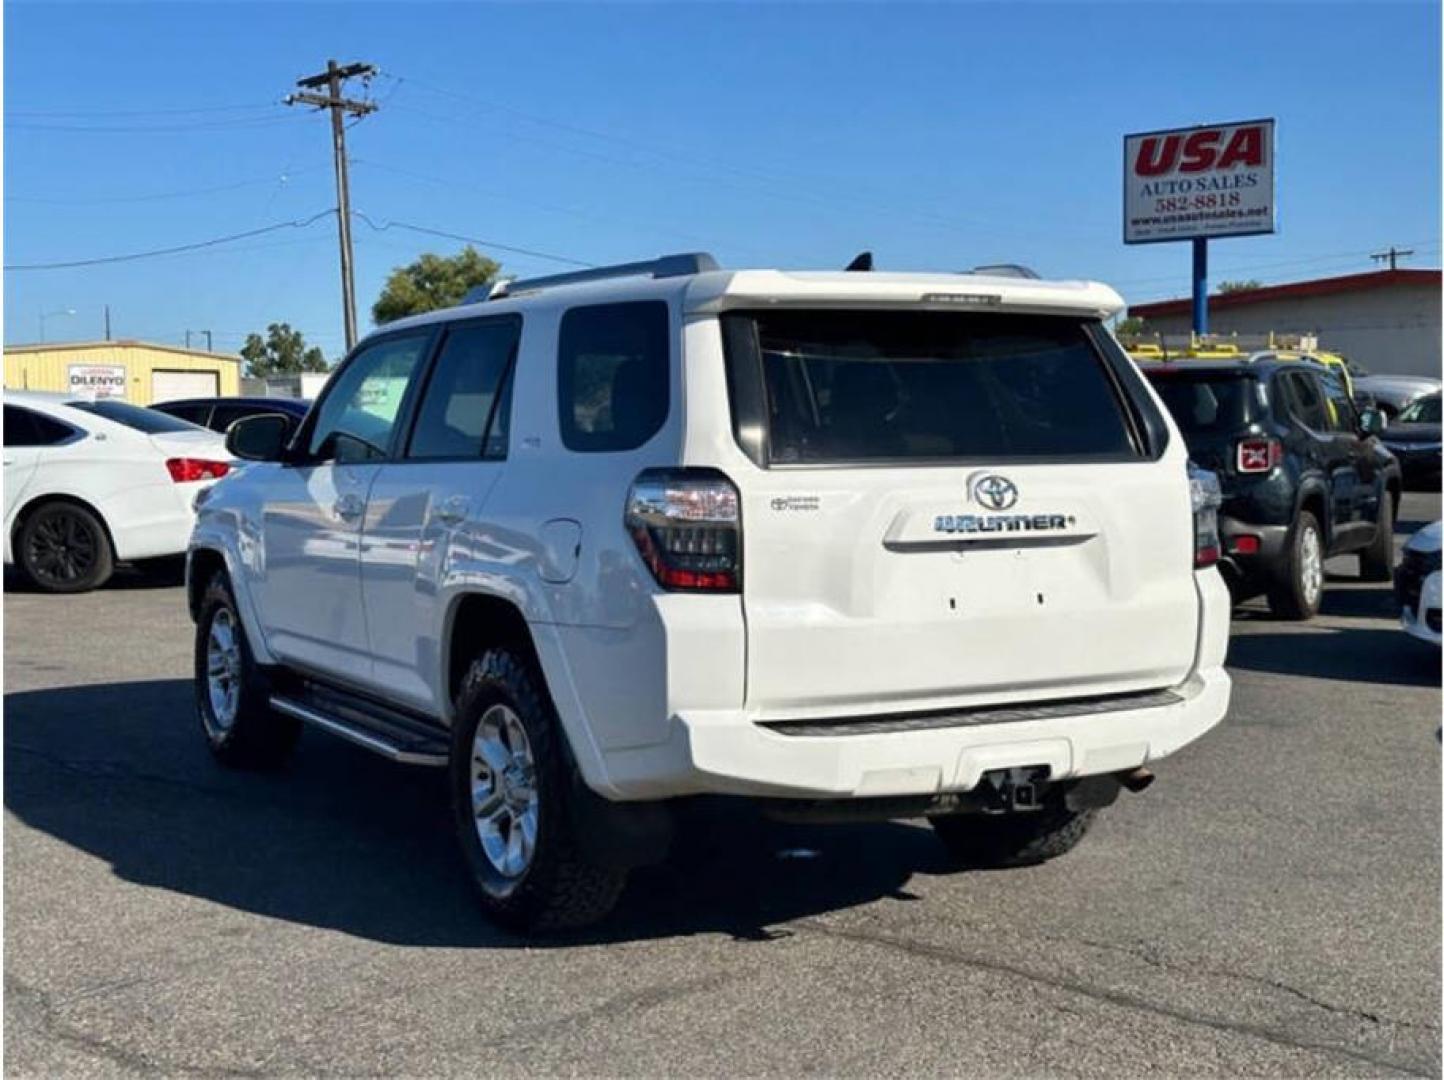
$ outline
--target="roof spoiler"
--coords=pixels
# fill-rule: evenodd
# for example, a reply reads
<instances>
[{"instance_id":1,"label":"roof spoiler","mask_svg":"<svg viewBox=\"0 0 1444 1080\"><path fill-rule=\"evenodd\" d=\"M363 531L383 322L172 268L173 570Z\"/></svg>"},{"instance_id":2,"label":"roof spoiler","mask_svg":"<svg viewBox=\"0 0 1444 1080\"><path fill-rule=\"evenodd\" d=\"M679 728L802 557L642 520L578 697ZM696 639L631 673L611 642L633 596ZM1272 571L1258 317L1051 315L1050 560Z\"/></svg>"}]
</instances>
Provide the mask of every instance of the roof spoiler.
<instances>
[{"instance_id":1,"label":"roof spoiler","mask_svg":"<svg viewBox=\"0 0 1444 1080\"><path fill-rule=\"evenodd\" d=\"M969 271L964 272L973 275L977 275L1001 277L1009 277L1038 280L1041 276L1029 267L1013 263L1001 263L978 266Z\"/></svg>"},{"instance_id":2,"label":"roof spoiler","mask_svg":"<svg viewBox=\"0 0 1444 1080\"><path fill-rule=\"evenodd\" d=\"M648 276L654 278L665 278L691 275L721 269L714 256L703 251L662 256L657 259L605 266L529 279L504 280L491 285L479 285L468 291L461 302L467 304L566 285L631 276Z\"/></svg>"}]
</instances>

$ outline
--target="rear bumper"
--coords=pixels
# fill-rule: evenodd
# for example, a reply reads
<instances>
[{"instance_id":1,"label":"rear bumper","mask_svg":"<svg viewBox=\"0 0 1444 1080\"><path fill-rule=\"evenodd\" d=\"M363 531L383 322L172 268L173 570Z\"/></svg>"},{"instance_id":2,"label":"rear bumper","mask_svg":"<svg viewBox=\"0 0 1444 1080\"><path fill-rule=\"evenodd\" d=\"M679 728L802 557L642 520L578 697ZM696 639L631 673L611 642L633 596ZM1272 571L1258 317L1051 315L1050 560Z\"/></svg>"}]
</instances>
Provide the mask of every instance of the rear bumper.
<instances>
[{"instance_id":1,"label":"rear bumper","mask_svg":"<svg viewBox=\"0 0 1444 1080\"><path fill-rule=\"evenodd\" d=\"M1230 694L1229 675L1219 666L1197 672L1173 692L1179 700L1174 704L1050 719L890 732L835 735L787 735L764 727L739 714L674 716L671 739L663 745L608 754L606 765L615 791L625 799L651 799L703 793L806 798L865 798L926 795L974 789L985 771L1016 766L1046 765L1053 780L1125 771L1168 755L1205 733L1225 717Z\"/></svg>"},{"instance_id":2,"label":"rear bumper","mask_svg":"<svg viewBox=\"0 0 1444 1080\"><path fill-rule=\"evenodd\" d=\"M1285 560L1288 548L1289 525L1258 525L1221 514L1219 523L1223 549L1219 568L1231 584L1264 585L1277 575ZM1239 550L1240 543L1248 546L1248 538L1253 538L1256 545L1256 551L1244 552Z\"/></svg>"},{"instance_id":3,"label":"rear bumper","mask_svg":"<svg viewBox=\"0 0 1444 1080\"><path fill-rule=\"evenodd\" d=\"M1047 764L1052 780L1127 771L1171 754L1221 722L1229 705L1231 682L1223 667L1228 643L1230 602L1221 577L1210 570L1195 574L1201 610L1194 670L1181 685L1170 688L1171 702L1146 701L1139 707L1093 707L1073 714L1032 719L1028 706L998 710L997 722L977 722L977 716L950 726L889 725L891 730L870 730L874 716L840 733L784 734L742 709L693 710L670 718L666 740L656 745L603 752L606 786L597 790L609 799L642 800L699 794L727 794L789 798L842 799L929 795L973 789L986 770Z\"/></svg>"}]
</instances>

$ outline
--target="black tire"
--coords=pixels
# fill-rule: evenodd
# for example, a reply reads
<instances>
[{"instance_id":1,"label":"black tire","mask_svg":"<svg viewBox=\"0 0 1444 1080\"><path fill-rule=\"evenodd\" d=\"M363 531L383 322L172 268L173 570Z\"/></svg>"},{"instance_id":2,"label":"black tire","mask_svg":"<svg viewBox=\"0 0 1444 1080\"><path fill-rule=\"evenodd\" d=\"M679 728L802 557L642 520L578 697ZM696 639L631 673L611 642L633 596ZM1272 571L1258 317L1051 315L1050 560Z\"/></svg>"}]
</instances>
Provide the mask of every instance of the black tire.
<instances>
[{"instance_id":1,"label":"black tire","mask_svg":"<svg viewBox=\"0 0 1444 1080\"><path fill-rule=\"evenodd\" d=\"M1381 496L1377 517L1375 537L1370 546L1359 554L1361 579L1368 582L1392 582L1394 572L1394 514L1392 497L1386 489Z\"/></svg>"},{"instance_id":2,"label":"black tire","mask_svg":"<svg viewBox=\"0 0 1444 1080\"><path fill-rule=\"evenodd\" d=\"M1060 804L1051 804L1037 811L1002 814L963 814L932 817L930 823L952 858L963 866L983 868L1003 868L1033 865L1061 856L1076 846L1090 828L1097 813L1096 809L1070 810Z\"/></svg>"},{"instance_id":3,"label":"black tire","mask_svg":"<svg viewBox=\"0 0 1444 1080\"><path fill-rule=\"evenodd\" d=\"M1289 535L1285 557L1277 579L1268 592L1268 603L1271 611L1278 618L1292 620L1309 620L1317 614L1321 604L1323 588L1323 560L1325 551L1323 534L1318 521L1310 511L1301 511ZM1306 579L1309 574L1305 553L1311 533L1319 557L1317 586L1311 590Z\"/></svg>"},{"instance_id":4,"label":"black tire","mask_svg":"<svg viewBox=\"0 0 1444 1080\"><path fill-rule=\"evenodd\" d=\"M76 503L57 501L43 504L28 513L17 537L17 561L29 580L39 589L53 593L77 593L98 588L111 578L114 567L114 557L108 535L99 517L87 508Z\"/></svg>"},{"instance_id":5,"label":"black tire","mask_svg":"<svg viewBox=\"0 0 1444 1080\"><path fill-rule=\"evenodd\" d=\"M449 772L456 834L483 907L495 921L511 930L527 933L577 928L597 922L612 912L626 882L625 871L593 864L584 858L574 838L567 802L572 770L560 725L531 665L508 649L490 649L469 666L459 689ZM535 794L532 845L529 861L515 874L504 873L486 853L473 803L474 767L473 744L481 721L510 723L513 716L520 723L531 762L525 773ZM484 781L499 792L501 780Z\"/></svg>"},{"instance_id":6,"label":"black tire","mask_svg":"<svg viewBox=\"0 0 1444 1080\"><path fill-rule=\"evenodd\" d=\"M269 707L269 681L255 663L225 573L216 573L207 584L197 617L194 653L194 684L196 711L211 752L222 763L233 768L274 769L286 762L299 739L300 721L277 713ZM236 654L230 682L235 683L236 699L232 718L227 723L213 702L209 674L211 632L219 619L228 623Z\"/></svg>"}]
</instances>

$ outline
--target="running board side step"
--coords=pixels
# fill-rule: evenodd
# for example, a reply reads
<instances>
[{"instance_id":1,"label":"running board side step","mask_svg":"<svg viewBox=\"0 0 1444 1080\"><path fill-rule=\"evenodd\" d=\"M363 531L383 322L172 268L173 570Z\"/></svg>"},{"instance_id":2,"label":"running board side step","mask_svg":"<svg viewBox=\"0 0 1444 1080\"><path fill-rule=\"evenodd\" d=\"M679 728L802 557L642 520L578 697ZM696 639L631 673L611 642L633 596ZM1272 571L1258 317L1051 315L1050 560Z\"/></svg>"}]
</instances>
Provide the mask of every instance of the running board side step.
<instances>
[{"instance_id":1,"label":"running board side step","mask_svg":"<svg viewBox=\"0 0 1444 1080\"><path fill-rule=\"evenodd\" d=\"M317 727L398 763L429 766L445 766L450 759L444 735L440 730L434 735L399 738L391 731L383 732L363 723L357 710L348 709L349 716L342 717L286 696L274 695L269 699L270 706L277 711Z\"/></svg>"}]
</instances>

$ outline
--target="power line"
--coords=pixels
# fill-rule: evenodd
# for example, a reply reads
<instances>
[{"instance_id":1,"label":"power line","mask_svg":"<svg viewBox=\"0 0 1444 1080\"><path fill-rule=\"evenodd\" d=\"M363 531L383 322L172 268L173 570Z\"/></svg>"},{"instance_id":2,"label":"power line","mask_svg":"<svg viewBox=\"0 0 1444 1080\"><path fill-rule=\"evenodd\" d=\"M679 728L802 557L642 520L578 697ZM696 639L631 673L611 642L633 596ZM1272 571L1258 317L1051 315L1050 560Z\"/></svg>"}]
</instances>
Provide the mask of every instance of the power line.
<instances>
[{"instance_id":1,"label":"power line","mask_svg":"<svg viewBox=\"0 0 1444 1080\"><path fill-rule=\"evenodd\" d=\"M313 169L284 170L278 175L239 181L222 185L184 190L161 192L140 195L94 198L25 196L6 193L4 198L8 201L53 205L101 205L160 201L221 193L256 186L287 182L290 177L316 171Z\"/></svg>"},{"instance_id":2,"label":"power line","mask_svg":"<svg viewBox=\"0 0 1444 1080\"><path fill-rule=\"evenodd\" d=\"M1037 229L1016 225L1004 231L993 224L995 219L936 213L917 206L882 205L835 189L836 181L794 174L787 176L739 167L730 161L654 147L635 140L528 113L508 105L451 91L408 76L408 82L423 90L479 107L474 115L484 111L508 114L534 124L623 146L669 163L690 166L703 172L683 174L699 182L732 187L750 193L831 210L841 207L865 209L935 228L943 228L976 237L980 226L1011 235L1031 234L1055 239L1061 230L1077 235L1100 236L1105 230L1103 226L1091 229L1045 224ZM499 135L524 142L532 142L568 153L634 169L654 169L658 162L641 162L507 131ZM439 123L465 125L469 117L446 116L400 105L394 107ZM808 193L787 190L800 182L808 186ZM874 188L877 195L890 199L891 194ZM742 185L722 173L751 182Z\"/></svg>"},{"instance_id":3,"label":"power line","mask_svg":"<svg viewBox=\"0 0 1444 1080\"><path fill-rule=\"evenodd\" d=\"M379 224L362 212L352 210L352 215L362 221L376 232L384 232L394 228L478 245L488 248L589 269L597 264L573 258L451 232L391 219L384 224Z\"/></svg>"},{"instance_id":4,"label":"power line","mask_svg":"<svg viewBox=\"0 0 1444 1080\"><path fill-rule=\"evenodd\" d=\"M235 130L270 127L279 124L293 122L286 113L270 116L242 117L231 120L202 120L191 123L163 124L128 124L114 125L53 123L5 118L4 127L11 130L106 134L178 134Z\"/></svg>"},{"instance_id":5,"label":"power line","mask_svg":"<svg viewBox=\"0 0 1444 1080\"><path fill-rule=\"evenodd\" d=\"M43 118L48 117L94 118L103 117L139 117L169 115L188 115L227 112L254 111L273 108L279 103L274 100L242 104L134 110L51 110L20 108L6 110L6 116L31 117Z\"/></svg>"},{"instance_id":6,"label":"power line","mask_svg":"<svg viewBox=\"0 0 1444 1080\"><path fill-rule=\"evenodd\" d=\"M182 253L222 245L289 228L306 228L323 218L335 213L335 209L325 209L306 219L275 223L256 229L188 244L111 256L48 263L8 264L3 267L6 272L32 271L64 269L118 263Z\"/></svg>"},{"instance_id":7,"label":"power line","mask_svg":"<svg viewBox=\"0 0 1444 1080\"><path fill-rule=\"evenodd\" d=\"M1239 264L1216 270L1216 274L1235 274L1270 269L1281 269L1360 259L1371 253L1366 249L1287 260ZM1109 284L1120 285L1135 285L1176 280L1180 275L1170 274L1140 278L1112 280ZM1440 247L1439 242L1417 242L1415 246L1422 250Z\"/></svg>"},{"instance_id":8,"label":"power line","mask_svg":"<svg viewBox=\"0 0 1444 1080\"><path fill-rule=\"evenodd\" d=\"M706 247L710 242L707 238L654 223L633 221L629 222L612 214L592 213L581 209L524 198L483 185L475 181L466 181L431 175L379 162L372 159L353 158L350 163L425 183L483 195L488 199L499 199L553 213L566 215L593 222L615 226L624 225L629 229L644 229L682 239L689 243Z\"/></svg>"}]
</instances>

